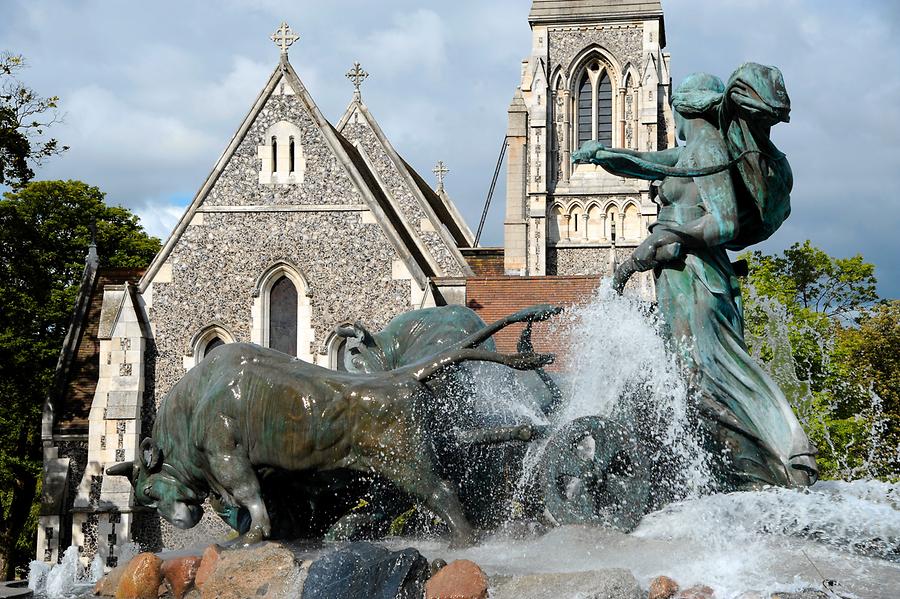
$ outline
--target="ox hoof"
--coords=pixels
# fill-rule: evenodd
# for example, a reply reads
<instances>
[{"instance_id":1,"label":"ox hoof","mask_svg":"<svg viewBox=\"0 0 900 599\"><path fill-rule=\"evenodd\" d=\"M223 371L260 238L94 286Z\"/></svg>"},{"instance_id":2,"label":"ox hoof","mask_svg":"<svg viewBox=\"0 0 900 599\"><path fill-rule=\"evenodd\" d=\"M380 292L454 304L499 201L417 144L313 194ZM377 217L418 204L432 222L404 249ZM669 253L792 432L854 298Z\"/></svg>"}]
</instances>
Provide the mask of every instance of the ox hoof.
<instances>
[{"instance_id":1,"label":"ox hoof","mask_svg":"<svg viewBox=\"0 0 900 599\"><path fill-rule=\"evenodd\" d=\"M266 537L261 526L257 526L237 538L235 545L241 547L247 547L262 542Z\"/></svg>"}]
</instances>

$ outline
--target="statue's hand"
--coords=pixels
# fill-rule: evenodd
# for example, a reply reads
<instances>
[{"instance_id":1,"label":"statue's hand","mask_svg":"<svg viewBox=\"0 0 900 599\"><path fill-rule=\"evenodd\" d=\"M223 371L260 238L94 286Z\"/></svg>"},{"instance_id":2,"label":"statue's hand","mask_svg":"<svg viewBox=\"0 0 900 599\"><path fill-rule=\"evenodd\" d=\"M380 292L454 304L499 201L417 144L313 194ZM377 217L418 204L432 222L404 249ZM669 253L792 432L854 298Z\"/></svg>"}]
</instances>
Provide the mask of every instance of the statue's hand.
<instances>
[{"instance_id":1,"label":"statue's hand","mask_svg":"<svg viewBox=\"0 0 900 599\"><path fill-rule=\"evenodd\" d=\"M681 257L682 245L678 237L671 232L662 228L656 228L639 246L631 255L636 269L640 272L652 269L659 264L675 260Z\"/></svg>"},{"instance_id":2,"label":"statue's hand","mask_svg":"<svg viewBox=\"0 0 900 599\"><path fill-rule=\"evenodd\" d=\"M655 267L658 262L656 255L657 247L652 236L644 240L634 251L632 255L632 259L637 271L642 272L649 270Z\"/></svg>"},{"instance_id":3,"label":"statue's hand","mask_svg":"<svg viewBox=\"0 0 900 599\"><path fill-rule=\"evenodd\" d=\"M595 140L591 140L586 142L576 151L572 155L572 161L576 163L599 163L602 156L606 151L605 145Z\"/></svg>"}]
</instances>

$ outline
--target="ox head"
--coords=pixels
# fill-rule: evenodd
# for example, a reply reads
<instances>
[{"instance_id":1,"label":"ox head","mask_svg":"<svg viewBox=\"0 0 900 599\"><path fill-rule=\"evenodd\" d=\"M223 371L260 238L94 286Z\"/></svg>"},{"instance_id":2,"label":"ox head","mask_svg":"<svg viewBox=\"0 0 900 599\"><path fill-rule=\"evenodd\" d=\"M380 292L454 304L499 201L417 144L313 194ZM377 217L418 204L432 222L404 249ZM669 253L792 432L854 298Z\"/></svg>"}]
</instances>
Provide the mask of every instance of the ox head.
<instances>
[{"instance_id":1,"label":"ox head","mask_svg":"<svg viewBox=\"0 0 900 599\"><path fill-rule=\"evenodd\" d=\"M350 372L367 373L382 372L390 369L384 353L380 347L375 336L361 323L357 321L351 325L340 326L335 329L335 334L346 339L345 346L345 368Z\"/></svg>"},{"instance_id":2,"label":"ox head","mask_svg":"<svg viewBox=\"0 0 900 599\"><path fill-rule=\"evenodd\" d=\"M154 439L148 437L142 441L139 451L139 459L134 462L123 462L107 468L107 474L127 477L133 486L137 502L144 506L155 508L168 522L181 529L191 528L199 522L203 513L201 505L204 497L193 489L180 474L177 469L165 463L163 453Z\"/></svg>"}]
</instances>

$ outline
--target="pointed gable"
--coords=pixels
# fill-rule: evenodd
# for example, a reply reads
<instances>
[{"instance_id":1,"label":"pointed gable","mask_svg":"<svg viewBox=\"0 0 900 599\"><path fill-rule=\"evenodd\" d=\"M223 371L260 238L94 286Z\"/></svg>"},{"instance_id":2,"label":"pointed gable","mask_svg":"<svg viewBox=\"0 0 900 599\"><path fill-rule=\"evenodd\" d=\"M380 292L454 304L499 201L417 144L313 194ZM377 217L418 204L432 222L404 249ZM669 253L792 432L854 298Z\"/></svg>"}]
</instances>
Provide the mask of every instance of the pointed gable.
<instances>
[{"instance_id":1,"label":"pointed gable","mask_svg":"<svg viewBox=\"0 0 900 599\"><path fill-rule=\"evenodd\" d=\"M356 94L337 125L338 132L353 143L377 178L378 183L417 244L429 257L439 275L445 277L456 277L470 275L471 270L458 248L471 246L471 233L452 203L439 197L398 154L359 96Z\"/></svg>"},{"instance_id":2,"label":"pointed gable","mask_svg":"<svg viewBox=\"0 0 900 599\"><path fill-rule=\"evenodd\" d=\"M104 290L120 287L125 288L139 279L143 273L143 269L131 268L104 268L99 270L95 281L86 292L86 310L80 315L81 323L74 323L81 331L72 352L71 367L66 374L58 399L54 402L55 414L53 425L56 432L72 433L86 431L88 427L88 418L98 379L100 365L99 361L100 339L109 337L110 323L102 320L101 316L106 312L109 321L115 320L120 311L123 298L119 296L115 306L108 306L109 294ZM139 320L141 328L146 325Z\"/></svg>"},{"instance_id":3,"label":"pointed gable","mask_svg":"<svg viewBox=\"0 0 900 599\"><path fill-rule=\"evenodd\" d=\"M423 288L428 278L436 275L434 265L402 225L402 219L377 185L369 169L322 114L284 54L249 112L159 253L153 260L140 284L143 293L161 270L165 273L166 262L192 222L202 222L204 213L327 211L339 212L370 211L414 279ZM266 150L282 127L290 125L291 142L302 157L302 174L285 180L283 186L274 180L263 180L267 157L271 166L288 164ZM288 145L279 143L282 154Z\"/></svg>"}]
</instances>

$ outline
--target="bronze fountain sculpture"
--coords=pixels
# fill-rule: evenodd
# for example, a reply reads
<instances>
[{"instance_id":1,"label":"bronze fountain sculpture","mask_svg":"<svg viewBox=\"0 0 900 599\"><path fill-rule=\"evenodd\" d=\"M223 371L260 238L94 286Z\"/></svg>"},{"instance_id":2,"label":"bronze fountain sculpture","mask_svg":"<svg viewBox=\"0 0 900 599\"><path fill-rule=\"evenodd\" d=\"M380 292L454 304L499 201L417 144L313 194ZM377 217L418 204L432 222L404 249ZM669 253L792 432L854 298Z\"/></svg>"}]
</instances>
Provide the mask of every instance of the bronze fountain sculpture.
<instances>
[{"instance_id":1,"label":"bronze fountain sculpture","mask_svg":"<svg viewBox=\"0 0 900 599\"><path fill-rule=\"evenodd\" d=\"M339 469L380 476L442 519L459 545L473 540L471 521L484 526L489 504L509 497L509 481L522 473L523 445L545 439L532 513L548 514L555 523L599 523L628 531L648 512L672 499L658 483L667 467L649 448L660 441L641 427L639 412L606 419L589 415L564 424L553 421L564 398L553 376L542 370L554 356L535 353L530 341L531 325L561 312L547 305L525 309L488 326L468 308L453 306L414 311L397 317L382 331L373 333L360 323L337 331L347 339L346 372L330 371L251 344L223 345L182 378L161 403L151 437L142 442L138 461L115 465L107 473L130 477L138 504L152 507L173 524L187 529L200 521L204 499L213 499L221 516L250 543L279 534L270 521L272 502L262 487L270 470L282 472L275 495L308 472L320 472L334 489ZM676 123L683 146L653 153L609 148L590 141L572 156L574 161L594 163L615 174L658 181L660 211L650 235L615 273L613 285L620 292L633 272L654 270L658 305L673 348L690 375L710 453L727 457L718 472L718 489L726 491L770 485L805 486L816 480L815 452L779 388L749 356L744 339L740 283L726 250L740 250L771 236L789 215L792 178L788 160L769 140L770 127L789 118L790 104L779 69L748 63L737 69L726 84L709 74L690 75L672 95ZM467 389L459 363L488 361L529 372L526 386L550 424L500 424L465 413ZM512 323L527 323L516 354L497 354L490 336ZM518 453L491 454L489 447L516 446ZM594 441L586 454L581 443L589 436ZM570 479L579 478L582 485L573 493Z\"/></svg>"}]
</instances>

